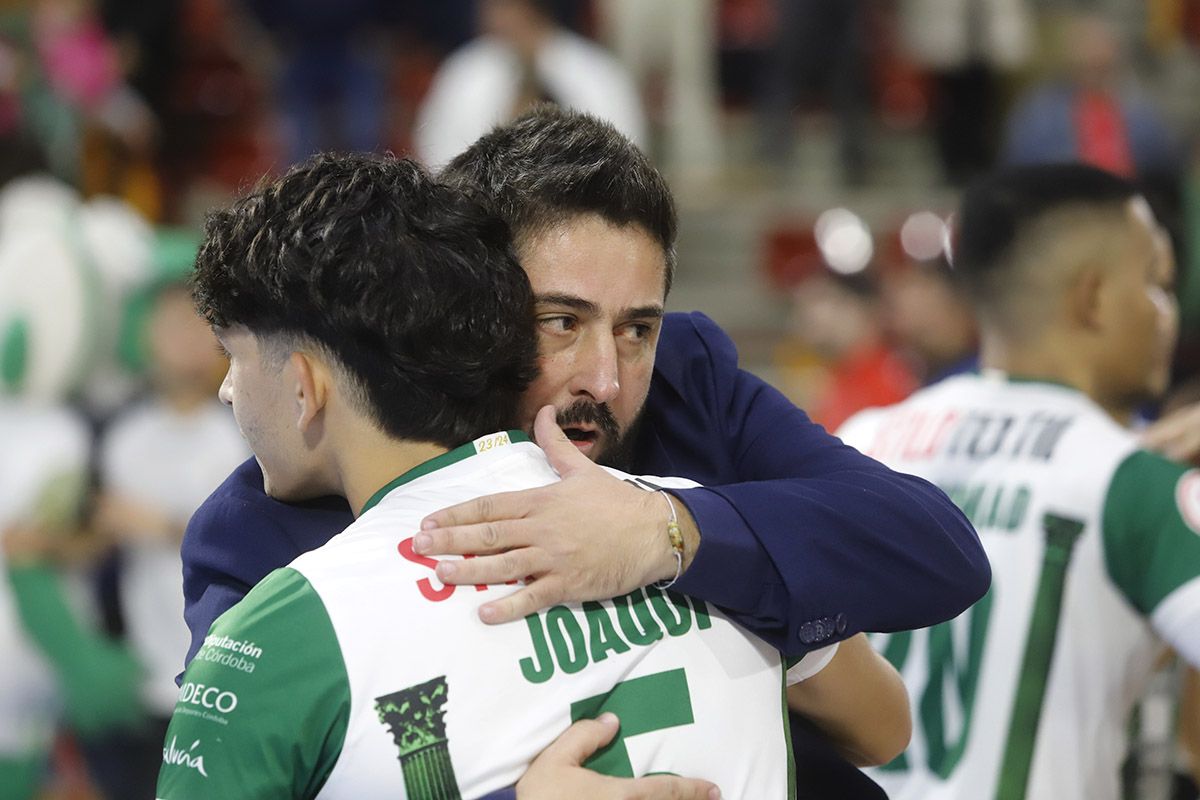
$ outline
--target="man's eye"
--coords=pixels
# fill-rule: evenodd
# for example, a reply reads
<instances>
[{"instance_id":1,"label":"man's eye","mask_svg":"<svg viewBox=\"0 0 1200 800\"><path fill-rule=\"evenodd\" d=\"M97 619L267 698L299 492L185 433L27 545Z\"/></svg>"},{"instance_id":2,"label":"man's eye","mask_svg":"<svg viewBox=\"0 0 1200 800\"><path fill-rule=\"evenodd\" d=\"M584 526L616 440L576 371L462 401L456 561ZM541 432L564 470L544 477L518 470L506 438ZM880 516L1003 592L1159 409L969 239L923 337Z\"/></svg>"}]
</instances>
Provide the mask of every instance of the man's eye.
<instances>
[{"instance_id":1,"label":"man's eye","mask_svg":"<svg viewBox=\"0 0 1200 800\"><path fill-rule=\"evenodd\" d=\"M549 317L541 317L538 321L539 328L546 332L554 334L564 333L574 330L576 323L573 317L566 316L551 316Z\"/></svg>"},{"instance_id":2,"label":"man's eye","mask_svg":"<svg viewBox=\"0 0 1200 800\"><path fill-rule=\"evenodd\" d=\"M653 330L653 326L645 323L632 323L623 327L621 334L624 338L630 341L642 341L650 337Z\"/></svg>"}]
</instances>

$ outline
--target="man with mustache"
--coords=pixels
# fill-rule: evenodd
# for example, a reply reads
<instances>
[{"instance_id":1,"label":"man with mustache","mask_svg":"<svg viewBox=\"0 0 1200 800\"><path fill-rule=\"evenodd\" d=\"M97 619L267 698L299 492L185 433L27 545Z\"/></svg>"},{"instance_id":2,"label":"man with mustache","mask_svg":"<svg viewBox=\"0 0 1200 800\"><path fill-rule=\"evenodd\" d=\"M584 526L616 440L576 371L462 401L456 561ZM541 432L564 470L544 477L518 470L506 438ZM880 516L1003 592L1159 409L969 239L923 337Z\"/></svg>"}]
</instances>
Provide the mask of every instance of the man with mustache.
<instances>
[{"instance_id":1,"label":"man with mustache","mask_svg":"<svg viewBox=\"0 0 1200 800\"><path fill-rule=\"evenodd\" d=\"M607 776L649 775L639 788L713 799L717 786L731 798L789 797L790 756L781 702L820 721L847 756L862 763L884 763L903 749L910 727L903 683L862 634L792 662L706 604L650 585L600 602L562 604L506 625L487 625L477 618L475 592L431 582L433 560L415 554L411 544L422 517L442 506L496 489L540 487L558 481L545 453L512 426L523 391L538 372L532 291L502 222L463 193L434 181L412 160L358 155L314 157L209 218L194 275L194 298L230 359L220 393L262 468L266 493L284 501L337 493L354 509L355 521L324 545L275 570L216 621L186 672L166 736L156 796L163 798L392 798L439 800L477 797L509 786L573 719L611 733L618 716L622 735L594 762L593 788L520 786L521 795L601 797ZM673 477L637 477L613 470L610 474L671 507L665 488L695 485ZM539 410L533 431L546 450L572 448L547 406ZM492 597L512 594L518 585L484 587Z\"/></svg>"},{"instance_id":2,"label":"man with mustache","mask_svg":"<svg viewBox=\"0 0 1200 800\"><path fill-rule=\"evenodd\" d=\"M513 229L517 251L535 292L541 374L522 397L522 418L531 421L537 408L553 404L580 452L557 457L555 467L565 480L555 486L476 501L432 516L413 540L417 555L476 554L475 559L438 562L437 579L453 585L500 583L532 577L523 590L480 607L484 622L503 623L562 602L612 597L657 580L712 603L786 655L799 655L866 630L898 630L954 617L987 590L989 570L972 527L942 493L924 481L888 470L829 436L767 384L737 369L735 349L719 329L703 315L664 314L674 266L675 213L667 186L641 153L611 127L585 115L542 108L488 134L446 168L441 179L484 196ZM344 500L331 498L289 506L265 495L260 470L252 460L237 470L194 515L184 544L186 613L196 652L211 622L273 568L324 543L352 520ZM676 549L667 535L668 510L663 500L615 480L588 459L633 464L640 472L685 475L709 486L672 492L684 542Z\"/></svg>"}]
</instances>

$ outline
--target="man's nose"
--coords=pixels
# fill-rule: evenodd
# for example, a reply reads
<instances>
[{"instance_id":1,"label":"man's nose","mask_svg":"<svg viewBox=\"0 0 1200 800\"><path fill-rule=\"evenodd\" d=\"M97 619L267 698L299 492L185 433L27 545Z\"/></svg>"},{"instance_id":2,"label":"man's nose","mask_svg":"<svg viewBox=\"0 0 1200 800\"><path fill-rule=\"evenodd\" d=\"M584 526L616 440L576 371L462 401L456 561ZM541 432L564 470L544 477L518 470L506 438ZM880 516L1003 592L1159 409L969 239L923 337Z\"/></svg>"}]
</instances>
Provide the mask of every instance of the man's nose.
<instances>
[{"instance_id":1,"label":"man's nose","mask_svg":"<svg viewBox=\"0 0 1200 800\"><path fill-rule=\"evenodd\" d=\"M218 392L218 398L226 406L232 407L233 401L232 388L231 371L227 371Z\"/></svg>"},{"instance_id":2,"label":"man's nose","mask_svg":"<svg viewBox=\"0 0 1200 800\"><path fill-rule=\"evenodd\" d=\"M611 335L598 335L588 340L580 355L571 394L585 394L598 403L611 402L619 394L619 363L616 343Z\"/></svg>"}]
</instances>

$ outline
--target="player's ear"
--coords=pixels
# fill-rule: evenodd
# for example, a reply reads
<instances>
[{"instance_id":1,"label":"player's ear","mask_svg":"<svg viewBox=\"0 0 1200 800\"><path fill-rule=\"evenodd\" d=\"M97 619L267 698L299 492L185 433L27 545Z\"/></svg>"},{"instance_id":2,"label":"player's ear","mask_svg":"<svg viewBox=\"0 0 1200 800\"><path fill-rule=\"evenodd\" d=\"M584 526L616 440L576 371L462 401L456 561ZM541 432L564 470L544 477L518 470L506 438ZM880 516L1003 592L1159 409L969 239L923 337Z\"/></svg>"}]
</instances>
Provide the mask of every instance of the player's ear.
<instances>
[{"instance_id":1,"label":"player's ear","mask_svg":"<svg viewBox=\"0 0 1200 800\"><path fill-rule=\"evenodd\" d=\"M305 433L324 408L329 394L331 377L327 366L307 352L293 352L290 357L290 363L294 377L293 395L297 430Z\"/></svg>"},{"instance_id":2,"label":"player's ear","mask_svg":"<svg viewBox=\"0 0 1200 800\"><path fill-rule=\"evenodd\" d=\"M1087 264L1081 268L1067 286L1066 297L1066 313L1072 326L1092 331L1099 330L1102 326L1102 311L1104 291L1109 271L1101 264Z\"/></svg>"}]
</instances>

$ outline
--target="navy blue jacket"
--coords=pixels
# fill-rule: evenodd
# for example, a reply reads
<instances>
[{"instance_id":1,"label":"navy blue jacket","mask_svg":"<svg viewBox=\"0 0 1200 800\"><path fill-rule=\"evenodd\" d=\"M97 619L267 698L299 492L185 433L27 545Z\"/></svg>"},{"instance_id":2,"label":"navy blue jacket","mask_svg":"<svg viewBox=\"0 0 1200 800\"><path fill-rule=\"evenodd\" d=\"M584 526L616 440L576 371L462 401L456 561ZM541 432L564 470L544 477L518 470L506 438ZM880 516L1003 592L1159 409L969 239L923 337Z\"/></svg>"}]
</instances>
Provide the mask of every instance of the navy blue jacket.
<instances>
[{"instance_id":1,"label":"navy blue jacket","mask_svg":"<svg viewBox=\"0 0 1200 800\"><path fill-rule=\"evenodd\" d=\"M830 436L770 385L738 368L736 350L726 335L703 314L668 314L664 321L635 464L637 473L685 476L706 486L677 492L701 528L701 544L692 564L675 588L718 605L731 617L787 655L800 654L863 631L889 631L925 627L956 616L988 590L990 567L971 524L941 491L921 479L892 471ZM252 458L237 469L192 516L183 543L185 615L192 634L190 661L212 622L271 570L324 543L353 520L346 502L332 497L292 506L265 497L260 469Z\"/></svg>"}]
</instances>

